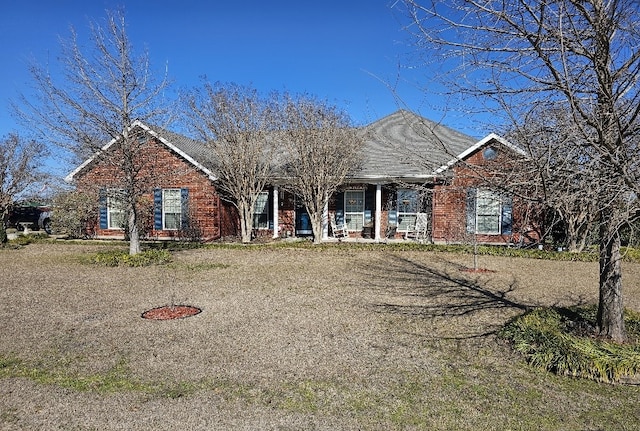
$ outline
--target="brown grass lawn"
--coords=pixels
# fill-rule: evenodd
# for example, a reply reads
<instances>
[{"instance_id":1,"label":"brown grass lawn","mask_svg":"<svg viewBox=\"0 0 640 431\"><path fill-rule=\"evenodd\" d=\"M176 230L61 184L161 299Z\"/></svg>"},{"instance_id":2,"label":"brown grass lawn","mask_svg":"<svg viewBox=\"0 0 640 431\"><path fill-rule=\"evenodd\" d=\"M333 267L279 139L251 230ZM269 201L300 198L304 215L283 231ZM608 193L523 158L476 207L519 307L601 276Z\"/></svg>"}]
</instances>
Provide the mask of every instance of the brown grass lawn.
<instances>
[{"instance_id":1,"label":"brown grass lawn","mask_svg":"<svg viewBox=\"0 0 640 431\"><path fill-rule=\"evenodd\" d=\"M106 268L83 263L80 257L114 245L44 243L0 252L0 430L172 430L176 429L289 430L640 430L640 387L611 385L560 377L531 369L493 334L506 321L531 306L594 303L597 298L597 264L490 257L480 257L481 265L496 272L472 275L459 270L471 263L471 256L433 252L357 248L347 244L337 247L280 247L214 248L175 252L172 264L141 268ZM182 320L154 321L140 318L145 309L172 303L196 305L204 312ZM640 264L624 264L626 306L640 311Z\"/></svg>"}]
</instances>

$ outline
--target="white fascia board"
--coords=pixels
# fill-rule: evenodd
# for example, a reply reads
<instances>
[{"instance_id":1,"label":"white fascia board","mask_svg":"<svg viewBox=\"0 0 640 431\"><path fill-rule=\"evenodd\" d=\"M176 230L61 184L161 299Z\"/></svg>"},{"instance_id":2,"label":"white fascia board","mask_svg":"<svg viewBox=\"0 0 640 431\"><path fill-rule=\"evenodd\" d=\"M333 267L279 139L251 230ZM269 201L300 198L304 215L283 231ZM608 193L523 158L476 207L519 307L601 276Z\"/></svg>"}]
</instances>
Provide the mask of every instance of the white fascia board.
<instances>
[{"instance_id":1,"label":"white fascia board","mask_svg":"<svg viewBox=\"0 0 640 431\"><path fill-rule=\"evenodd\" d=\"M197 168L207 175L211 181L216 181L217 177L210 170L174 145L164 138L158 134L153 130L137 119L132 125L132 127L137 125L142 128L164 144L166 146L192 164Z\"/></svg>"},{"instance_id":2,"label":"white fascia board","mask_svg":"<svg viewBox=\"0 0 640 431\"><path fill-rule=\"evenodd\" d=\"M92 156L86 160L64 178L65 182L69 183L73 182L75 175L77 174L90 164L101 154L110 148L110 147L118 140L114 138L106 144Z\"/></svg>"},{"instance_id":3,"label":"white fascia board","mask_svg":"<svg viewBox=\"0 0 640 431\"><path fill-rule=\"evenodd\" d=\"M526 155L525 151L495 133L491 133L448 162L444 165L434 171L434 174L439 174L447 170L452 166L461 161L465 160L469 156L478 150L491 142L495 141L517 153L523 156Z\"/></svg>"},{"instance_id":4,"label":"white fascia board","mask_svg":"<svg viewBox=\"0 0 640 431\"><path fill-rule=\"evenodd\" d=\"M139 120L135 120L131 125L130 130L137 126L149 133L160 141L169 148L191 163L196 167L206 174L211 181L216 181L217 178L211 171L165 139L159 135L154 131ZM71 183L76 175L95 160L100 155L110 148L118 140L114 138L100 149L96 154L85 161L69 174L65 177L64 182Z\"/></svg>"}]
</instances>

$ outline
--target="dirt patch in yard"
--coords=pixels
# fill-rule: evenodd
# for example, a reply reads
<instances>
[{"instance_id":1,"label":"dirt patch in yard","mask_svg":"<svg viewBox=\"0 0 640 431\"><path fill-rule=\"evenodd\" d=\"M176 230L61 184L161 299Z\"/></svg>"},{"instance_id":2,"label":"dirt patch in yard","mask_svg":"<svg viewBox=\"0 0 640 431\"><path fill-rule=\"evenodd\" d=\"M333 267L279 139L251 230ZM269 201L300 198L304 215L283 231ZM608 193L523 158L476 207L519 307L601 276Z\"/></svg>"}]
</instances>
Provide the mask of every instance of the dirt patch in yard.
<instances>
[{"instance_id":1,"label":"dirt patch in yard","mask_svg":"<svg viewBox=\"0 0 640 431\"><path fill-rule=\"evenodd\" d=\"M459 270L472 262L472 256L433 252L360 249L346 245L327 248L215 248L176 252L171 265L136 268L109 268L83 264L82 256L110 246L45 243L0 252L0 429L177 429L330 429L334 430L453 429L555 429L572 430L597 429L639 429L640 388L605 387L589 382L575 382L530 369L493 335L511 317L538 305L569 306L597 301L597 263L563 262L480 256L481 266L496 272L464 273ZM140 312L166 303L195 304L206 311L196 317L151 324L140 317ZM626 306L640 311L640 265L624 263Z\"/></svg>"}]
</instances>

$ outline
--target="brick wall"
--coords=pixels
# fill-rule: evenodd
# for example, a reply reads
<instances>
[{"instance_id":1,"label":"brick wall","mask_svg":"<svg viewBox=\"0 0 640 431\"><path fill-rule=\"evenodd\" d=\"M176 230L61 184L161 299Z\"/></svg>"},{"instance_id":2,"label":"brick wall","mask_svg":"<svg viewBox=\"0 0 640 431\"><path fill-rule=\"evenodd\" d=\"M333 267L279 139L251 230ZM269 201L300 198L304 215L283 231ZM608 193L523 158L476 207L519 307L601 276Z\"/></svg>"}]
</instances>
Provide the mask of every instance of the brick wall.
<instances>
[{"instance_id":1,"label":"brick wall","mask_svg":"<svg viewBox=\"0 0 640 431\"><path fill-rule=\"evenodd\" d=\"M158 188L187 188L189 192L190 227L197 228L202 239L211 240L226 236L231 236L237 234L232 205L221 200L212 181L202 172L163 145L151 140L146 142L144 150L135 162L138 170L137 181L139 199L143 202L141 214L149 238L166 239L187 235L187 232L153 229L153 189ZM82 173L76 176L76 183L78 190L95 193L102 188L121 188L123 172L121 168L122 158L117 148L113 148L109 156L99 159ZM98 220L86 229L97 237L123 237L122 230L101 229Z\"/></svg>"},{"instance_id":2,"label":"brick wall","mask_svg":"<svg viewBox=\"0 0 640 431\"><path fill-rule=\"evenodd\" d=\"M444 184L436 186L434 190L433 209L433 242L453 243L470 242L474 240L473 235L467 232L467 204L466 200L467 190L471 187L482 187L483 183L487 187L487 179L490 178L492 172L504 163L508 163L508 155L501 151L498 159L490 161L484 159L482 149L468 157L465 162L454 166L451 170L453 177ZM475 240L481 243L491 243L504 244L512 241L512 235L475 235Z\"/></svg>"}]
</instances>

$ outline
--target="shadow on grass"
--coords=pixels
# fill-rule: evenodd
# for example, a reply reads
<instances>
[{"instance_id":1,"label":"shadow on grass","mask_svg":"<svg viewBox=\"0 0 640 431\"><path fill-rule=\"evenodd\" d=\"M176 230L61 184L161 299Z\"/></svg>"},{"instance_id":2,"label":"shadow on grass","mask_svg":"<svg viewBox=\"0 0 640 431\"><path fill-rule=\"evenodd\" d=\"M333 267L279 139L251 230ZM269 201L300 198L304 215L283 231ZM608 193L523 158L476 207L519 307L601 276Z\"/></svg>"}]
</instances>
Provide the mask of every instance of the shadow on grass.
<instances>
[{"instance_id":1,"label":"shadow on grass","mask_svg":"<svg viewBox=\"0 0 640 431\"><path fill-rule=\"evenodd\" d=\"M511 316L525 312L541 304L521 302L514 298L518 287L518 281L514 278L502 287L498 287L499 283L492 283L492 273L484 275L465 273L460 265L438 257L434 258L433 264L420 262L399 255L387 255L382 265L368 266L367 275L372 282L373 287L398 299L398 301L389 301L370 305L376 312L393 314L427 319L451 317L452 332L456 335L437 337L455 339L476 338L488 336L496 333L508 319L502 311ZM454 319L463 319L465 326L461 332L455 330Z\"/></svg>"}]
</instances>

